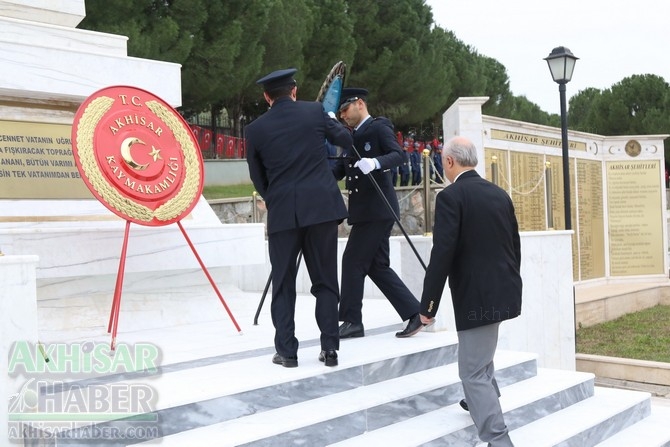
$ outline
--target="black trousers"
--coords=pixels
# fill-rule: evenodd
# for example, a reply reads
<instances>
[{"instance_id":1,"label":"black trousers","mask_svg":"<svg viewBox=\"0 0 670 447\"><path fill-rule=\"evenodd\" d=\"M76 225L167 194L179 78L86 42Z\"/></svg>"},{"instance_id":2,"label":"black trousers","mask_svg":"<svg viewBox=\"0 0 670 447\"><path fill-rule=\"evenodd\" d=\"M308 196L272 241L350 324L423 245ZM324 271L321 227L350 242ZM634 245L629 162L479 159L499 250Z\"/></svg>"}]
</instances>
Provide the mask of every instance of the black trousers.
<instances>
[{"instance_id":1,"label":"black trousers","mask_svg":"<svg viewBox=\"0 0 670 447\"><path fill-rule=\"evenodd\" d=\"M413 295L391 267L389 257L389 238L394 223L393 219L378 221L358 223L352 225L342 261L341 298L339 312L339 320L357 324L362 323L362 312L365 276L369 276L389 301L403 321L408 319L413 315L419 312L419 302Z\"/></svg>"},{"instance_id":2,"label":"black trousers","mask_svg":"<svg viewBox=\"0 0 670 447\"><path fill-rule=\"evenodd\" d=\"M338 222L332 221L325 223L273 233L268 235L270 260L272 267L272 291L271 314L275 332L274 342L277 353L283 356L296 356L299 343L295 335L295 317L297 260L298 254L302 251L305 265L312 283L311 292L316 298L315 318L321 333L320 340L322 350L339 349L338 316L338 303L339 299L337 273L337 240Z\"/></svg>"}]
</instances>

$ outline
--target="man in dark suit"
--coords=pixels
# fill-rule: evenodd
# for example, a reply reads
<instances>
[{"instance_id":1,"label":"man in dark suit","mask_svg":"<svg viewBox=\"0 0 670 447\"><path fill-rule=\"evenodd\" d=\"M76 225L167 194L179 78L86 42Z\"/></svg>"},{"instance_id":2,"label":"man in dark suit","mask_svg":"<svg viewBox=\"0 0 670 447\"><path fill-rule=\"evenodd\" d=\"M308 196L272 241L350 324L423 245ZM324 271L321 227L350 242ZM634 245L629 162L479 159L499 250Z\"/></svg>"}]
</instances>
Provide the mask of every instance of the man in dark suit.
<instances>
[{"instance_id":1,"label":"man in dark suit","mask_svg":"<svg viewBox=\"0 0 670 447\"><path fill-rule=\"evenodd\" d=\"M498 329L501 322L519 316L521 311L522 280L520 274L520 239L513 204L508 194L500 188L479 176L475 169L477 162L477 152L473 143L463 137L454 137L443 147L443 163L445 175L451 183L437 195L431 255L425 278L421 302L421 317L423 324L431 323L438 309L447 277L449 281L459 343L458 356L459 375L461 379L466 399L460 402L462 407L469 410L481 440L495 447L512 446L499 402L499 391L494 375L493 359L498 339Z\"/></svg>"},{"instance_id":2,"label":"man in dark suit","mask_svg":"<svg viewBox=\"0 0 670 447\"><path fill-rule=\"evenodd\" d=\"M272 362L287 367L298 366L297 352L299 343L295 335L295 321L297 258L301 250L312 282L311 292L316 298L316 318L320 331L321 352L318 359L328 366L338 365L337 351L339 347L338 321L337 238L338 225L348 215L343 197L333 176L327 159L326 138L335 145L347 147L352 144L351 134L335 117L326 114L319 102L296 101L297 86L293 76L297 70L292 68L273 72L256 82L264 86L264 97L271 109L246 126L247 158L251 180L266 204L269 253L272 269L272 292L271 313L275 331L274 341L276 352Z\"/></svg>"},{"instance_id":3,"label":"man in dark suit","mask_svg":"<svg viewBox=\"0 0 670 447\"><path fill-rule=\"evenodd\" d=\"M363 337L362 306L365 276L369 276L387 298L403 321L408 320L406 328L395 335L400 338L412 336L422 328L419 313L419 303L395 272L390 268L389 251L389 239L395 220L399 214L398 200L391 179L391 169L397 168L403 161L403 155L390 121L382 117L374 118L369 115L366 102L368 91L360 88L344 88L341 97L340 116L354 132L354 146L344 146L344 157L335 167L333 171L338 179L345 177L349 196L349 222L351 229L342 260L341 299L338 318L343 322L339 329L340 338ZM382 198L373 183L373 178L383 193Z\"/></svg>"}]
</instances>

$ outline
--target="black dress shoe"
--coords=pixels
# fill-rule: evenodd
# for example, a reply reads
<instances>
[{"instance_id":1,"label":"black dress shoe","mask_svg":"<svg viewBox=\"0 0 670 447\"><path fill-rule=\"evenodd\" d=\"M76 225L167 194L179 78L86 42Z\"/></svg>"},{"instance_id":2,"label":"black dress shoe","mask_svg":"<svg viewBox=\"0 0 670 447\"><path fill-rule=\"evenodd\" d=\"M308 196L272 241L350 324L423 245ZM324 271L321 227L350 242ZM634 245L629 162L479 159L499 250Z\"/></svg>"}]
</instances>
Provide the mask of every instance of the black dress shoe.
<instances>
[{"instance_id":1,"label":"black dress shoe","mask_svg":"<svg viewBox=\"0 0 670 447\"><path fill-rule=\"evenodd\" d=\"M364 327L362 323L357 323L343 322L339 328L339 335L340 339L349 338L353 338L364 337Z\"/></svg>"},{"instance_id":2,"label":"black dress shoe","mask_svg":"<svg viewBox=\"0 0 670 447\"><path fill-rule=\"evenodd\" d=\"M338 356L336 350L322 350L318 356L319 361L324 362L325 366L329 366L330 367L338 365Z\"/></svg>"},{"instance_id":3,"label":"black dress shoe","mask_svg":"<svg viewBox=\"0 0 670 447\"><path fill-rule=\"evenodd\" d=\"M469 408L465 399L461 399L459 403L460 406L463 410L468 411L469 411Z\"/></svg>"},{"instance_id":4,"label":"black dress shoe","mask_svg":"<svg viewBox=\"0 0 670 447\"><path fill-rule=\"evenodd\" d=\"M399 338L405 338L410 337L414 335L420 331L424 326L421 321L419 312L410 318L407 325L404 330L396 333L395 336Z\"/></svg>"},{"instance_id":5,"label":"black dress shoe","mask_svg":"<svg viewBox=\"0 0 670 447\"><path fill-rule=\"evenodd\" d=\"M298 360L297 356L282 356L276 352L271 361L275 364L281 365L288 368L294 367L298 367Z\"/></svg>"}]
</instances>

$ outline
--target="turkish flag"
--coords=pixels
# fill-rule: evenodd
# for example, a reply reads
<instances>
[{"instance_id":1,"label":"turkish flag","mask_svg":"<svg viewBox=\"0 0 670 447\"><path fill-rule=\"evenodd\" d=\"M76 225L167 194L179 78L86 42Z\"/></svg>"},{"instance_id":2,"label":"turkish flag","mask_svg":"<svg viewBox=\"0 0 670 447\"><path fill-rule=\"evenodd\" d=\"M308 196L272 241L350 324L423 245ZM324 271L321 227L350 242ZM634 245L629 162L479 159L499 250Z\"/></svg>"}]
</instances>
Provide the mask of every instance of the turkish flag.
<instances>
[{"instance_id":1,"label":"turkish flag","mask_svg":"<svg viewBox=\"0 0 670 447\"><path fill-rule=\"evenodd\" d=\"M202 134L202 142L201 149L206 150L204 151L209 151L212 141L213 134L211 130L207 129L203 129Z\"/></svg>"},{"instance_id":2,"label":"turkish flag","mask_svg":"<svg viewBox=\"0 0 670 447\"><path fill-rule=\"evenodd\" d=\"M191 128L196 140L199 144L200 142L201 135L202 131L202 128L196 125L191 125Z\"/></svg>"},{"instance_id":3,"label":"turkish flag","mask_svg":"<svg viewBox=\"0 0 670 447\"><path fill-rule=\"evenodd\" d=\"M235 137L228 136L227 138L226 149L226 158L233 158L234 156Z\"/></svg>"},{"instance_id":4,"label":"turkish flag","mask_svg":"<svg viewBox=\"0 0 670 447\"><path fill-rule=\"evenodd\" d=\"M225 136L221 134L219 134L218 136L217 134L216 145L216 154L220 159L223 155L224 148Z\"/></svg>"}]
</instances>

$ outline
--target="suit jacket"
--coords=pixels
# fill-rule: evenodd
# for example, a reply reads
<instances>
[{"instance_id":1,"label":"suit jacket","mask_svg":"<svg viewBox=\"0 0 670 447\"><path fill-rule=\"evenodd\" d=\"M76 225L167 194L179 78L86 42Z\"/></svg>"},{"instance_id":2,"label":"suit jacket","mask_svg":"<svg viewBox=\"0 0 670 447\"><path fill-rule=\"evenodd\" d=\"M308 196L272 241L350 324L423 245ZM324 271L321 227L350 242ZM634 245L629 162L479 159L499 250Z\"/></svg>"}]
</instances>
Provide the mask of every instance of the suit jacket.
<instances>
[{"instance_id":1,"label":"suit jacket","mask_svg":"<svg viewBox=\"0 0 670 447\"><path fill-rule=\"evenodd\" d=\"M476 171L472 170L463 173L455 182L437 194L433 235L433 244L424 282L420 313L429 316L436 314L447 277L451 291L457 330L465 330L517 317L521 311L522 282L520 274L521 253L517 221L511 199L506 192L494 184L480 177Z\"/></svg>"},{"instance_id":2,"label":"suit jacket","mask_svg":"<svg viewBox=\"0 0 670 447\"><path fill-rule=\"evenodd\" d=\"M348 147L352 144L351 134L343 125L328 116L319 102L294 101L289 97L282 97L275 101L270 110L246 126L245 131L248 164L250 176L255 188L265 201L268 210L267 231L271 233L308 226L329 221L341 221L348 215L341 193L327 161L326 139L339 146Z\"/></svg>"},{"instance_id":3,"label":"suit jacket","mask_svg":"<svg viewBox=\"0 0 670 447\"><path fill-rule=\"evenodd\" d=\"M368 174L374 177L384 196L392 208L397 217L399 213L399 207L396 193L392 181L392 174L391 170L396 168L403 163L403 153L395 135L392 123L386 117L368 118L357 130L352 137L356 152L350 146L342 146L344 158L337 163L333 170L336 178L341 179L346 176L346 185L349 195L349 214L348 223L352 225L359 222L394 219L388 206L380 196L370 179L358 169L353 166L359 158L376 158L380 165L380 169L375 170Z\"/></svg>"}]
</instances>

